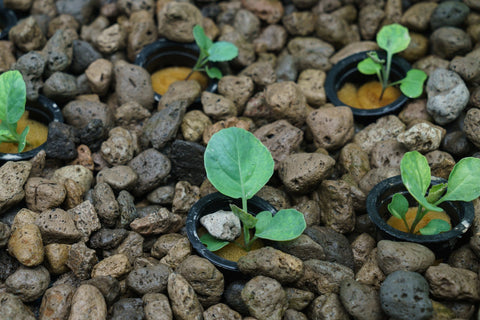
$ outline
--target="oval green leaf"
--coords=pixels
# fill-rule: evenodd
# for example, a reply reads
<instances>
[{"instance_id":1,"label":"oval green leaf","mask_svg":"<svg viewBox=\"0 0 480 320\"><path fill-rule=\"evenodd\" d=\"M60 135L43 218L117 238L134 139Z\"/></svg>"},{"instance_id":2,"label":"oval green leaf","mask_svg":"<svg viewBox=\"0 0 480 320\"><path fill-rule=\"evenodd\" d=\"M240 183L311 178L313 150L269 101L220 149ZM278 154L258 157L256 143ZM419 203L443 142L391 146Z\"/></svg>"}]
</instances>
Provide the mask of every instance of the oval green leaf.
<instances>
[{"instance_id":1,"label":"oval green leaf","mask_svg":"<svg viewBox=\"0 0 480 320\"><path fill-rule=\"evenodd\" d=\"M29 126L27 126L23 131L19 137L18 142L18 152L22 152L26 145L27 141L26 142L26 137L29 131Z\"/></svg>"},{"instance_id":2,"label":"oval green leaf","mask_svg":"<svg viewBox=\"0 0 480 320\"><path fill-rule=\"evenodd\" d=\"M195 25L193 29L193 35L196 43L200 50L206 53L208 50L213 44L212 40L207 36L206 35L203 28L199 25Z\"/></svg>"},{"instance_id":3,"label":"oval green leaf","mask_svg":"<svg viewBox=\"0 0 480 320\"><path fill-rule=\"evenodd\" d=\"M306 228L306 222L302 213L294 209L282 209L276 213L272 218L271 212L264 211L257 215L257 222L255 236L259 238L277 241L285 241L292 240L300 236Z\"/></svg>"},{"instance_id":4,"label":"oval green leaf","mask_svg":"<svg viewBox=\"0 0 480 320\"><path fill-rule=\"evenodd\" d=\"M10 124L17 123L20 118L23 114L25 110L26 96L26 86L21 74L17 69L12 71L8 71L0 75L0 119Z\"/></svg>"},{"instance_id":5,"label":"oval green leaf","mask_svg":"<svg viewBox=\"0 0 480 320\"><path fill-rule=\"evenodd\" d=\"M220 70L218 68L214 67L210 68L207 66L205 66L205 70L208 76L213 79L220 79L222 78L222 74Z\"/></svg>"},{"instance_id":6,"label":"oval green leaf","mask_svg":"<svg viewBox=\"0 0 480 320\"><path fill-rule=\"evenodd\" d=\"M229 241L220 240L214 237L208 233L206 233L200 237L200 241L206 246L208 250L213 252L219 250L224 247L230 243Z\"/></svg>"},{"instance_id":7,"label":"oval green leaf","mask_svg":"<svg viewBox=\"0 0 480 320\"><path fill-rule=\"evenodd\" d=\"M274 166L274 161L268 149L251 133L243 129L232 127L220 131L213 135L206 148L204 156L204 163L208 179L218 191L232 198L242 198L249 199L265 185L273 174Z\"/></svg>"},{"instance_id":8,"label":"oval green leaf","mask_svg":"<svg viewBox=\"0 0 480 320\"><path fill-rule=\"evenodd\" d=\"M425 197L426 192L430 184L431 178L431 174L427 159L417 151L411 151L404 154L400 165L402 180L406 188L413 197L425 208L430 211L442 211L442 209L429 203Z\"/></svg>"},{"instance_id":9,"label":"oval green leaf","mask_svg":"<svg viewBox=\"0 0 480 320\"><path fill-rule=\"evenodd\" d=\"M392 197L392 201L389 203L387 207L392 216L396 217L396 218L404 220L409 207L409 204L407 199L401 194L397 193Z\"/></svg>"},{"instance_id":10,"label":"oval green leaf","mask_svg":"<svg viewBox=\"0 0 480 320\"><path fill-rule=\"evenodd\" d=\"M427 75L424 71L416 69L412 69L407 72L406 77L400 81L400 89L404 95L410 98L417 98L422 94L423 90L423 86L426 79Z\"/></svg>"},{"instance_id":11,"label":"oval green leaf","mask_svg":"<svg viewBox=\"0 0 480 320\"><path fill-rule=\"evenodd\" d=\"M245 211L237 206L231 203L230 207L232 211L241 221L244 227L251 229L256 226L257 220L252 214L251 214Z\"/></svg>"},{"instance_id":12,"label":"oval green leaf","mask_svg":"<svg viewBox=\"0 0 480 320\"><path fill-rule=\"evenodd\" d=\"M423 228L419 230L422 235L435 235L440 233L443 232L449 231L451 228L450 224L447 221L439 219L433 219Z\"/></svg>"},{"instance_id":13,"label":"oval green leaf","mask_svg":"<svg viewBox=\"0 0 480 320\"><path fill-rule=\"evenodd\" d=\"M382 65L375 62L370 58L367 58L358 63L357 67L359 71L363 74L370 75L376 74L381 71Z\"/></svg>"},{"instance_id":14,"label":"oval green leaf","mask_svg":"<svg viewBox=\"0 0 480 320\"><path fill-rule=\"evenodd\" d=\"M231 60L238 56L238 48L232 43L224 41L220 41L215 43L208 49L208 56L209 54L208 60L214 62L230 61Z\"/></svg>"},{"instance_id":15,"label":"oval green leaf","mask_svg":"<svg viewBox=\"0 0 480 320\"><path fill-rule=\"evenodd\" d=\"M471 201L480 196L480 159L471 157L467 157L460 160L454 167L449 177L448 182L447 193L437 202L439 203L445 201Z\"/></svg>"},{"instance_id":16,"label":"oval green leaf","mask_svg":"<svg viewBox=\"0 0 480 320\"><path fill-rule=\"evenodd\" d=\"M381 48L393 55L406 49L410 42L410 38L409 33L407 28L399 24L392 24L383 27L377 34L377 42L380 48Z\"/></svg>"}]
</instances>

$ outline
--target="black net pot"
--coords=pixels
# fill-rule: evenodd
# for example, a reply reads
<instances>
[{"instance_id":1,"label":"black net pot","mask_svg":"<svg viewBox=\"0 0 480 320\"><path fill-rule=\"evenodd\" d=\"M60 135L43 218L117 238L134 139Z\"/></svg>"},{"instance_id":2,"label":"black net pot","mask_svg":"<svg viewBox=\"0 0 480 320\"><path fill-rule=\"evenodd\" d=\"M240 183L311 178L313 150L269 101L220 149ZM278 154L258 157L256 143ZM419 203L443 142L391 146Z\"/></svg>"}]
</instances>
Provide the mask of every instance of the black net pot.
<instances>
[{"instance_id":1,"label":"black net pot","mask_svg":"<svg viewBox=\"0 0 480 320\"><path fill-rule=\"evenodd\" d=\"M357 68L357 64L366 58L369 51L364 51L347 57L336 64L328 71L325 83L325 90L328 100L336 106L343 106L347 105L338 99L337 92L347 82L361 84L374 80L379 80L375 75L365 75L359 72ZM370 122L382 116L399 112L401 108L409 98L402 94L399 98L390 104L380 108L374 109L360 109L349 106L351 108L356 120L362 122ZM395 55L392 60L390 78L391 82L403 79L411 68L410 64L404 59ZM381 59L385 59L386 56L384 52L379 51L377 54Z\"/></svg>"},{"instance_id":2,"label":"black net pot","mask_svg":"<svg viewBox=\"0 0 480 320\"><path fill-rule=\"evenodd\" d=\"M437 258L447 258L459 240L468 230L472 224L474 217L474 208L472 202L454 201L448 201L441 204L440 205L450 217L452 225L451 231L441 233L436 235L424 235L412 234L400 231L387 224L387 220L391 215L388 210L387 207L395 193L400 193L404 195L409 202L410 206L417 206L417 203L405 188L400 176L396 176L384 180L375 186L370 192L367 197L366 206L369 217L376 226L381 238L389 240L413 242L424 245L429 248L436 254ZM443 178L432 177L431 185L448 182Z\"/></svg>"},{"instance_id":3,"label":"black net pot","mask_svg":"<svg viewBox=\"0 0 480 320\"><path fill-rule=\"evenodd\" d=\"M26 108L25 108L29 113L29 118L37 121L48 126L50 122L64 122L63 117L60 109L57 104L41 94L36 102L31 102L27 101ZM19 153L0 153L0 165L8 161L14 161L27 160L32 158L40 151L45 149L46 142L36 148L25 152Z\"/></svg>"},{"instance_id":4,"label":"black net pot","mask_svg":"<svg viewBox=\"0 0 480 320\"><path fill-rule=\"evenodd\" d=\"M233 199L218 192L210 194L202 198L193 205L190 210L187 217L186 226L187 235L193 247L199 255L207 259L216 266L228 271L239 272L237 263L223 258L208 250L201 242L198 235L197 230L200 226L200 218L205 215L221 210L230 210L230 204L234 204L241 207L241 199ZM255 215L262 211L270 211L273 216L276 212L276 210L271 204L259 197L255 196L247 201L249 213Z\"/></svg>"},{"instance_id":5,"label":"black net pot","mask_svg":"<svg viewBox=\"0 0 480 320\"><path fill-rule=\"evenodd\" d=\"M17 18L15 14L12 10L4 8L0 6L0 40L5 40L8 38L8 34L10 30L17 22Z\"/></svg>"},{"instance_id":6,"label":"black net pot","mask_svg":"<svg viewBox=\"0 0 480 320\"><path fill-rule=\"evenodd\" d=\"M196 43L181 43L162 38L144 47L138 55L137 55L134 63L146 69L151 74L163 68L178 66L193 68L197 60L199 53L199 49ZM205 91L212 92L216 92L218 83L215 79L208 78L208 83ZM159 102L161 95L155 92L155 101ZM200 104L200 97L193 103Z\"/></svg>"}]
</instances>

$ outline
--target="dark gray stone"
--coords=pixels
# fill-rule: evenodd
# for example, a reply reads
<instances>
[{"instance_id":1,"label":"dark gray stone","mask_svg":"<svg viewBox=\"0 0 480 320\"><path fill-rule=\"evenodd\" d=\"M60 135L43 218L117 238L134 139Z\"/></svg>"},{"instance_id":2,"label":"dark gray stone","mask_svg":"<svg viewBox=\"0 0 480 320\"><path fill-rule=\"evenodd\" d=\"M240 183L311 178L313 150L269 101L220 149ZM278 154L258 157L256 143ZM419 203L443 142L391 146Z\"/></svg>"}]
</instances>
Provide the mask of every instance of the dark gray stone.
<instances>
[{"instance_id":1,"label":"dark gray stone","mask_svg":"<svg viewBox=\"0 0 480 320\"><path fill-rule=\"evenodd\" d=\"M242 280L233 281L225 288L224 295L226 302L230 307L243 315L248 315L249 313L248 309L245 303L241 297L241 293L244 287L245 287L246 281Z\"/></svg>"},{"instance_id":2,"label":"dark gray stone","mask_svg":"<svg viewBox=\"0 0 480 320\"><path fill-rule=\"evenodd\" d=\"M119 227L124 228L128 227L132 221L136 219L138 216L134 201L134 197L127 191L123 190L118 194L117 200L119 208L120 216L120 220Z\"/></svg>"},{"instance_id":3,"label":"dark gray stone","mask_svg":"<svg viewBox=\"0 0 480 320\"><path fill-rule=\"evenodd\" d=\"M79 74L83 73L92 62L98 59L102 58L102 56L89 42L81 40L73 40L73 56L71 65L71 69L74 74Z\"/></svg>"},{"instance_id":4,"label":"dark gray stone","mask_svg":"<svg viewBox=\"0 0 480 320\"><path fill-rule=\"evenodd\" d=\"M171 170L171 164L169 159L164 155L156 150L151 148L144 151L131 160L128 165L138 174L138 179L137 188L132 192L137 196L142 195L150 191L159 186L163 179L168 176Z\"/></svg>"},{"instance_id":5,"label":"dark gray stone","mask_svg":"<svg viewBox=\"0 0 480 320\"><path fill-rule=\"evenodd\" d=\"M77 87L76 78L72 75L66 73L60 72L55 72L46 80L44 85L43 92L47 97L53 100L61 102L65 102L73 99L77 94Z\"/></svg>"},{"instance_id":6,"label":"dark gray stone","mask_svg":"<svg viewBox=\"0 0 480 320\"><path fill-rule=\"evenodd\" d=\"M99 150L102 143L107 138L108 134L108 127L107 129L101 119L91 119L87 124L87 125L80 129L78 133L81 145L82 143L88 146L93 153Z\"/></svg>"},{"instance_id":7,"label":"dark gray stone","mask_svg":"<svg viewBox=\"0 0 480 320\"><path fill-rule=\"evenodd\" d=\"M90 238L89 246L95 249L106 249L108 250L116 248L128 235L128 231L125 229L111 229L103 228L98 231L92 234Z\"/></svg>"},{"instance_id":8,"label":"dark gray stone","mask_svg":"<svg viewBox=\"0 0 480 320\"><path fill-rule=\"evenodd\" d=\"M117 300L121 293L120 282L115 278L111 276L100 276L90 279L84 282L84 284L89 284L98 288L104 297L107 305L111 305L115 301Z\"/></svg>"},{"instance_id":9,"label":"dark gray stone","mask_svg":"<svg viewBox=\"0 0 480 320\"><path fill-rule=\"evenodd\" d=\"M9 276L15 272L20 265L20 264L17 259L14 258L14 257L7 253L7 251L1 248L0 253L0 281L4 282Z\"/></svg>"},{"instance_id":10,"label":"dark gray stone","mask_svg":"<svg viewBox=\"0 0 480 320\"><path fill-rule=\"evenodd\" d=\"M205 151L205 147L198 143L181 140L175 140L172 144L170 155L170 159L172 163L172 174L178 181L187 181L192 184L199 185L203 182L206 177L206 172L204 167L203 156Z\"/></svg>"},{"instance_id":11,"label":"dark gray stone","mask_svg":"<svg viewBox=\"0 0 480 320\"><path fill-rule=\"evenodd\" d=\"M156 265L142 268L134 269L128 276L126 281L126 285L133 290L141 295L149 293L154 293L165 292L167 287L168 278L172 270L166 265L161 263Z\"/></svg>"},{"instance_id":12,"label":"dark gray stone","mask_svg":"<svg viewBox=\"0 0 480 320\"><path fill-rule=\"evenodd\" d=\"M52 122L49 124L47 142L46 146L45 151L48 157L53 158L64 160L71 160L76 158L78 154L76 148L76 144L78 141L77 133L75 128L67 124L58 122Z\"/></svg>"},{"instance_id":13,"label":"dark gray stone","mask_svg":"<svg viewBox=\"0 0 480 320\"><path fill-rule=\"evenodd\" d=\"M159 149L164 147L168 141L172 140L176 135L180 126L187 107L188 105L186 101L178 101L175 103L170 104L167 108L155 113L146 121L143 129L143 133L150 142L154 148Z\"/></svg>"},{"instance_id":14,"label":"dark gray stone","mask_svg":"<svg viewBox=\"0 0 480 320\"><path fill-rule=\"evenodd\" d=\"M141 298L123 298L115 303L112 307L112 317L109 319L116 320L142 320L144 317L143 306L143 302Z\"/></svg>"},{"instance_id":15,"label":"dark gray stone","mask_svg":"<svg viewBox=\"0 0 480 320\"><path fill-rule=\"evenodd\" d=\"M418 273L414 272L400 270L392 273L386 277L385 281L381 285L379 294L382 308L387 315L393 318L401 320L426 320L432 317L433 311L432 302L429 297L429 288L427 280Z\"/></svg>"},{"instance_id":16,"label":"dark gray stone","mask_svg":"<svg viewBox=\"0 0 480 320\"><path fill-rule=\"evenodd\" d=\"M433 30L442 27L446 26L459 27L465 22L468 15L470 11L469 7L461 1L445 1L440 3L435 9L432 14L430 18L430 25Z\"/></svg>"},{"instance_id":17,"label":"dark gray stone","mask_svg":"<svg viewBox=\"0 0 480 320\"><path fill-rule=\"evenodd\" d=\"M87 25L90 21L93 16L93 12L95 8L97 1L93 0L61 0L56 2L56 7L59 14L70 14L78 21L83 25Z\"/></svg>"},{"instance_id":18,"label":"dark gray stone","mask_svg":"<svg viewBox=\"0 0 480 320\"><path fill-rule=\"evenodd\" d=\"M307 235L314 241L321 245L323 247L325 254L325 260L327 261L339 263L352 269L354 269L354 262L353 253L349 242L347 238L343 235L337 232L330 228L321 226L313 226L308 228L303 232Z\"/></svg>"}]
</instances>

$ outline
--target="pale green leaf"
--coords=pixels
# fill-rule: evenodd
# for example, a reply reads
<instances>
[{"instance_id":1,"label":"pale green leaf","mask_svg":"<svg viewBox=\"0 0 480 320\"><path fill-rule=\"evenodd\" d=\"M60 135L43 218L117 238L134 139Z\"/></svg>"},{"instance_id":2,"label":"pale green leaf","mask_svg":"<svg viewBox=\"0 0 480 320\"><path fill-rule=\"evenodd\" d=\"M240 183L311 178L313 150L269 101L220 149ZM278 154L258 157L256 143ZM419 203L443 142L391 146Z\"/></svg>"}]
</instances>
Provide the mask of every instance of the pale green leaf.
<instances>
[{"instance_id":1,"label":"pale green leaf","mask_svg":"<svg viewBox=\"0 0 480 320\"><path fill-rule=\"evenodd\" d=\"M376 74L381 71L382 65L373 61L372 58L368 57L358 63L357 67L359 71L363 74L370 75Z\"/></svg>"},{"instance_id":2,"label":"pale green leaf","mask_svg":"<svg viewBox=\"0 0 480 320\"><path fill-rule=\"evenodd\" d=\"M393 55L406 49L410 42L410 38L409 33L407 28L399 24L392 24L383 27L377 34L377 42L380 48L381 48Z\"/></svg>"},{"instance_id":3,"label":"pale green leaf","mask_svg":"<svg viewBox=\"0 0 480 320\"><path fill-rule=\"evenodd\" d=\"M269 150L251 133L243 129L234 127L223 129L212 136L206 148L204 155L204 163L208 179L218 191L232 198L242 198L249 199L259 191L268 181L273 174L274 162Z\"/></svg>"},{"instance_id":4,"label":"pale green leaf","mask_svg":"<svg viewBox=\"0 0 480 320\"><path fill-rule=\"evenodd\" d=\"M404 95L410 98L417 98L422 94L423 90L423 85L427 77L427 75L424 71L416 69L412 69L407 72L406 77L400 81L400 89Z\"/></svg>"},{"instance_id":5,"label":"pale green leaf","mask_svg":"<svg viewBox=\"0 0 480 320\"><path fill-rule=\"evenodd\" d=\"M430 189L427 197L426 198L429 203L434 203L439 200L447 188L447 184L445 183L441 183L439 184L433 185Z\"/></svg>"},{"instance_id":6,"label":"pale green leaf","mask_svg":"<svg viewBox=\"0 0 480 320\"><path fill-rule=\"evenodd\" d=\"M408 201L402 194L398 193L392 197L392 201L388 204L388 209L391 214L395 217L399 219L404 220L409 207L409 205Z\"/></svg>"},{"instance_id":7,"label":"pale green leaf","mask_svg":"<svg viewBox=\"0 0 480 320\"><path fill-rule=\"evenodd\" d=\"M219 250L224 247L230 243L229 241L221 240L218 239L214 237L208 233L206 233L200 237L200 241L206 246L209 251L215 251Z\"/></svg>"},{"instance_id":8,"label":"pale green leaf","mask_svg":"<svg viewBox=\"0 0 480 320\"><path fill-rule=\"evenodd\" d=\"M26 137L29 131L29 126L27 126L20 135L18 141L18 152L22 152L26 145L27 141L26 142Z\"/></svg>"},{"instance_id":9,"label":"pale green leaf","mask_svg":"<svg viewBox=\"0 0 480 320\"><path fill-rule=\"evenodd\" d=\"M449 231L451 228L450 224L446 221L441 219L433 219L423 228L419 230L422 235L435 235L440 233L443 232Z\"/></svg>"},{"instance_id":10,"label":"pale green leaf","mask_svg":"<svg viewBox=\"0 0 480 320\"><path fill-rule=\"evenodd\" d=\"M17 123L20 118L23 114L25 110L26 96L26 85L20 72L16 70L8 71L0 75L0 119L10 124Z\"/></svg>"},{"instance_id":11,"label":"pale green leaf","mask_svg":"<svg viewBox=\"0 0 480 320\"><path fill-rule=\"evenodd\" d=\"M212 40L207 36L206 35L203 28L199 25L195 25L193 29L193 35L196 43L200 50L206 53L207 53L209 49L213 44Z\"/></svg>"},{"instance_id":12,"label":"pale green leaf","mask_svg":"<svg viewBox=\"0 0 480 320\"><path fill-rule=\"evenodd\" d=\"M217 62L228 61L233 59L238 56L238 48L233 44L229 42L223 41L218 41L220 42L215 42L208 50L208 56L209 54L208 60L213 62Z\"/></svg>"},{"instance_id":13,"label":"pale green leaf","mask_svg":"<svg viewBox=\"0 0 480 320\"><path fill-rule=\"evenodd\" d=\"M220 79L222 78L222 74L220 70L219 69L215 67L211 67L205 66L205 71L210 78L215 79Z\"/></svg>"},{"instance_id":14,"label":"pale green leaf","mask_svg":"<svg viewBox=\"0 0 480 320\"><path fill-rule=\"evenodd\" d=\"M230 207L232 211L241 221L243 225L249 229L253 228L256 224L258 219L251 214L247 212L235 205L231 204Z\"/></svg>"},{"instance_id":15,"label":"pale green leaf","mask_svg":"<svg viewBox=\"0 0 480 320\"><path fill-rule=\"evenodd\" d=\"M445 201L471 201L480 196L480 159L471 157L467 157L460 160L454 167L450 174L448 181L447 193L437 202L439 203Z\"/></svg>"},{"instance_id":16,"label":"pale green leaf","mask_svg":"<svg viewBox=\"0 0 480 320\"><path fill-rule=\"evenodd\" d=\"M258 223L257 221L255 236L259 238L277 241L285 241L292 240L300 236L306 228L306 223L302 213L294 209L282 209L276 213L272 218L271 212L264 211L257 215Z\"/></svg>"}]
</instances>

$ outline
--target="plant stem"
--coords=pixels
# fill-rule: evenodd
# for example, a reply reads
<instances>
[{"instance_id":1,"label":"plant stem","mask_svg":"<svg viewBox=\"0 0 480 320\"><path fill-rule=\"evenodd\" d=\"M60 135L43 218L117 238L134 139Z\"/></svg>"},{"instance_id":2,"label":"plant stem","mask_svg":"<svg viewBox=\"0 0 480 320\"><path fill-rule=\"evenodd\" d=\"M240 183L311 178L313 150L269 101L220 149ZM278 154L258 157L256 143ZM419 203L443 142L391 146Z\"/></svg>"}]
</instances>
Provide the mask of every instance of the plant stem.
<instances>
[{"instance_id":1,"label":"plant stem","mask_svg":"<svg viewBox=\"0 0 480 320\"><path fill-rule=\"evenodd\" d=\"M382 100L384 92L388 86L388 82L390 74L391 69L392 55L391 53L387 51L386 67L385 65L382 69L383 73L384 71L382 82L382 91L380 96L380 100Z\"/></svg>"},{"instance_id":2,"label":"plant stem","mask_svg":"<svg viewBox=\"0 0 480 320\"><path fill-rule=\"evenodd\" d=\"M426 209L424 209L422 205L419 204L418 206L417 213L413 222L410 228L410 230L409 232L413 234L415 229L418 224L423 218L426 213Z\"/></svg>"},{"instance_id":3,"label":"plant stem","mask_svg":"<svg viewBox=\"0 0 480 320\"><path fill-rule=\"evenodd\" d=\"M192 74L196 71L199 71L208 61L208 56L203 56L201 53L199 57L199 58L194 66L190 72L185 79L186 80L188 80Z\"/></svg>"},{"instance_id":4,"label":"plant stem","mask_svg":"<svg viewBox=\"0 0 480 320\"><path fill-rule=\"evenodd\" d=\"M246 224L243 224L244 238L245 247L248 252L249 249L250 237L249 228L244 225ZM242 208L247 214L248 212L247 205L247 201L246 196L242 196Z\"/></svg>"}]
</instances>

